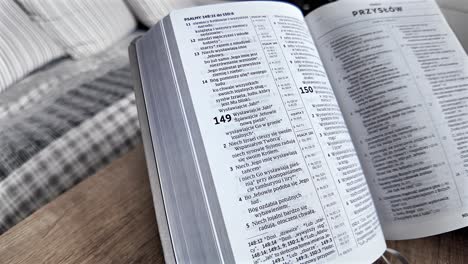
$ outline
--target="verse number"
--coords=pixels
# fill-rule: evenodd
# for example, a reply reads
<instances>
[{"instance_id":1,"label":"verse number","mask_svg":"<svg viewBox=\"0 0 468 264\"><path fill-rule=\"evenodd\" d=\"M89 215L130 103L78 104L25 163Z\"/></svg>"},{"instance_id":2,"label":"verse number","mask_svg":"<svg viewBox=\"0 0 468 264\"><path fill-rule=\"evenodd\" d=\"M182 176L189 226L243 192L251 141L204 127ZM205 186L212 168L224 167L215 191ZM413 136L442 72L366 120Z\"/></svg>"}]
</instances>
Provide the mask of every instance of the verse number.
<instances>
[{"instance_id":1,"label":"verse number","mask_svg":"<svg viewBox=\"0 0 468 264\"><path fill-rule=\"evenodd\" d=\"M225 114L227 115L222 115L218 118L219 117L214 117L215 125L220 125L218 124L224 123L231 122L232 118L230 114Z\"/></svg>"},{"instance_id":2,"label":"verse number","mask_svg":"<svg viewBox=\"0 0 468 264\"><path fill-rule=\"evenodd\" d=\"M309 86L305 86L303 87L299 87L299 89L301 93L301 94L312 93L313 93L313 87Z\"/></svg>"}]
</instances>

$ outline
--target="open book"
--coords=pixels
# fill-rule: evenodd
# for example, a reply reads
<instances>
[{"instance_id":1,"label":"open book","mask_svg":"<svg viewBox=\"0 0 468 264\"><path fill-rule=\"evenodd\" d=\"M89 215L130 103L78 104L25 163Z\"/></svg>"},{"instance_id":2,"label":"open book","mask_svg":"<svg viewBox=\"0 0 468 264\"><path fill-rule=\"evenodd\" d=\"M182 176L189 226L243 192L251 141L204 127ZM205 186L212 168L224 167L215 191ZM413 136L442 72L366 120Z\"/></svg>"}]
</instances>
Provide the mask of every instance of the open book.
<instances>
[{"instance_id":1,"label":"open book","mask_svg":"<svg viewBox=\"0 0 468 264\"><path fill-rule=\"evenodd\" d=\"M466 55L434 1L340 1L319 8L304 18L299 10L291 5L277 2L248 2L213 5L174 11L131 45L130 53L136 79L136 97L159 229L167 262L192 263L370 263L382 255L386 247L385 240L408 239L448 232L468 225L467 189L468 177L468 67Z\"/></svg>"}]
</instances>

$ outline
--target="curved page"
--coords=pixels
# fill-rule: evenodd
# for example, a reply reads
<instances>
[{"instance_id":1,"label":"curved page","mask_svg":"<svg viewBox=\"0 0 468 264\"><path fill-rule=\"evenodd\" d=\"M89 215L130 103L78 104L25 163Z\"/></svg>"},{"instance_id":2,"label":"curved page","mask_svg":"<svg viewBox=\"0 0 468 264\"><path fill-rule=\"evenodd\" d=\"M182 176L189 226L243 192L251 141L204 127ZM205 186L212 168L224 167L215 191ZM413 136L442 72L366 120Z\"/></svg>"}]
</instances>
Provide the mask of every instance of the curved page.
<instances>
[{"instance_id":1,"label":"curved page","mask_svg":"<svg viewBox=\"0 0 468 264\"><path fill-rule=\"evenodd\" d=\"M386 239L407 239L433 235L463 227L468 224L467 192L468 140L468 68L466 54L445 20L435 2L431 0L421 1L343 1L325 6L313 12L306 19L319 49L357 149L374 198Z\"/></svg>"}]
</instances>

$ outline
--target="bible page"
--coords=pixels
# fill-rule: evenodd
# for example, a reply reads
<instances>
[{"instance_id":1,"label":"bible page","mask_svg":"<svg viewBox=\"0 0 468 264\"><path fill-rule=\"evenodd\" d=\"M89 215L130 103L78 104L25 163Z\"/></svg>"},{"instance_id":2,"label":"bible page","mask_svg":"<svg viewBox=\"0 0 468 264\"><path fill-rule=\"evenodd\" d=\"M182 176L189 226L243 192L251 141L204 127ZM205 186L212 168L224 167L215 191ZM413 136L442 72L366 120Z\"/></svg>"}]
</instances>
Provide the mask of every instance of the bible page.
<instances>
[{"instance_id":1,"label":"bible page","mask_svg":"<svg viewBox=\"0 0 468 264\"><path fill-rule=\"evenodd\" d=\"M318 54L300 11L291 5L271 2L244 2L200 7L172 12L171 19L196 116L234 257L237 263L369 263L377 259L384 251L386 247L368 187L348 132Z\"/></svg>"},{"instance_id":2,"label":"bible page","mask_svg":"<svg viewBox=\"0 0 468 264\"><path fill-rule=\"evenodd\" d=\"M320 8L305 17L319 50L352 137L373 196L386 239L407 239L438 234L466 226L468 222L467 194L468 166L468 81L466 54L449 27L435 2L431 0L414 1L341 1Z\"/></svg>"}]
</instances>

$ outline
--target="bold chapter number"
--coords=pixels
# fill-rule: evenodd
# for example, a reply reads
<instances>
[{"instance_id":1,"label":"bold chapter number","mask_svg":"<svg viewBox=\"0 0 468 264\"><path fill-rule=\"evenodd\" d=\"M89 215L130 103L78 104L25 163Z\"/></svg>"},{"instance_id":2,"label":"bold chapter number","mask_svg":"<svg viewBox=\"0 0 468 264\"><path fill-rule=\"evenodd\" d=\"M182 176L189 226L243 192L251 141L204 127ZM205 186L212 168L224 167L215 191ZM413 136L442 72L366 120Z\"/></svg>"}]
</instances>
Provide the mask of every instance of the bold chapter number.
<instances>
[{"instance_id":1,"label":"bold chapter number","mask_svg":"<svg viewBox=\"0 0 468 264\"><path fill-rule=\"evenodd\" d=\"M230 114L225 114L227 115L221 115L221 116L218 120L218 117L214 117L215 125L220 125L218 124L224 123L231 122L232 118Z\"/></svg>"},{"instance_id":2,"label":"bold chapter number","mask_svg":"<svg viewBox=\"0 0 468 264\"><path fill-rule=\"evenodd\" d=\"M305 86L303 87L299 87L299 89L301 92L301 94L312 93L313 93L313 87L309 86Z\"/></svg>"}]
</instances>

